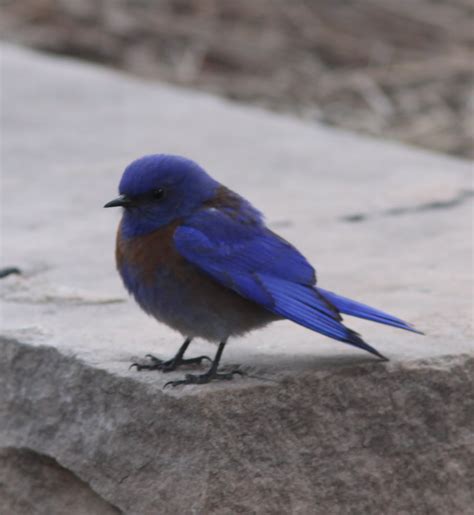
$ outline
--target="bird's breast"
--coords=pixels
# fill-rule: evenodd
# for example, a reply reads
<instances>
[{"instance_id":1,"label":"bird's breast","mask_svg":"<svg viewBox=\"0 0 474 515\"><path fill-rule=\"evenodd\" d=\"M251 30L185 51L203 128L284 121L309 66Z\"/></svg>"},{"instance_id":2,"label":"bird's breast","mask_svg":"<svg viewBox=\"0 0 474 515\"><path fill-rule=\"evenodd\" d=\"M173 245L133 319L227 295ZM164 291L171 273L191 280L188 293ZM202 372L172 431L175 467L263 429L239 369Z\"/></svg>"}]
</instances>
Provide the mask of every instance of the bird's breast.
<instances>
[{"instance_id":1,"label":"bird's breast","mask_svg":"<svg viewBox=\"0 0 474 515\"><path fill-rule=\"evenodd\" d=\"M182 257L174 248L173 235L180 222L176 222L147 235L125 240L118 229L116 252L117 267L127 289L135 298L142 309L164 323L187 335L200 336L209 340L220 340L232 334L241 334L251 329L265 324L275 317L262 308L212 279Z\"/></svg>"},{"instance_id":2,"label":"bird's breast","mask_svg":"<svg viewBox=\"0 0 474 515\"><path fill-rule=\"evenodd\" d=\"M156 280L156 274L158 270L165 268L173 268L179 274L185 263L184 259L176 250L173 243L173 235L180 222L176 221L149 234L128 239L123 237L120 224L117 235L116 250L116 260L117 266L121 274L128 269L133 270L139 281L145 285L153 285Z\"/></svg>"}]
</instances>

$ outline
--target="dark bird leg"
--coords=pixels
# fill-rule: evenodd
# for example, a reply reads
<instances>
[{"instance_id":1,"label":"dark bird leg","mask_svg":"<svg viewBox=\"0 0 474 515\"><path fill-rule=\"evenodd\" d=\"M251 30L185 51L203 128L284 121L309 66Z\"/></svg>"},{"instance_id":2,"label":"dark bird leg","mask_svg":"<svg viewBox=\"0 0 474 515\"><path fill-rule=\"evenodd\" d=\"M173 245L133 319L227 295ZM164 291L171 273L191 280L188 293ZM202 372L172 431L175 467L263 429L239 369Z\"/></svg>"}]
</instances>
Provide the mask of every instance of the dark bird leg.
<instances>
[{"instance_id":1,"label":"dark bird leg","mask_svg":"<svg viewBox=\"0 0 474 515\"><path fill-rule=\"evenodd\" d=\"M172 359L164 361L150 354L145 355L151 363L147 364L137 363L132 363L129 367L136 367L138 371L145 370L160 370L164 372L170 372L183 365L201 364L203 360L213 361L207 356L200 356L195 358L183 359L184 354L192 340L192 338L188 337L181 346L176 354Z\"/></svg>"},{"instance_id":2,"label":"dark bird leg","mask_svg":"<svg viewBox=\"0 0 474 515\"><path fill-rule=\"evenodd\" d=\"M169 385L173 386L192 384L205 384L215 380L232 380L234 375L244 375L242 371L238 370L234 370L224 373L218 371L219 364L226 342L224 341L220 343L214 359L211 366L207 372L201 375L187 374L183 380L170 381L165 384L165 388Z\"/></svg>"}]
</instances>

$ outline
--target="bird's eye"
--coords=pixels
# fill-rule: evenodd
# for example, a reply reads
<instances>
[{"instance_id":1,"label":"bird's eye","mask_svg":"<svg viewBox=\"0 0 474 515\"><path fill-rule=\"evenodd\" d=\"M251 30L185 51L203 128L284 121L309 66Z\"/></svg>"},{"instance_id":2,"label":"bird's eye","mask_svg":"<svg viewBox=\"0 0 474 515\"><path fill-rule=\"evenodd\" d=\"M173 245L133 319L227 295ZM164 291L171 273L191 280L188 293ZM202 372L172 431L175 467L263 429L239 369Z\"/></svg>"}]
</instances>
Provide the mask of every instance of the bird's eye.
<instances>
[{"instance_id":1,"label":"bird's eye","mask_svg":"<svg viewBox=\"0 0 474 515\"><path fill-rule=\"evenodd\" d=\"M164 190L160 188L159 188L152 191L152 195L153 199L158 200L162 198L163 198L164 194Z\"/></svg>"}]
</instances>

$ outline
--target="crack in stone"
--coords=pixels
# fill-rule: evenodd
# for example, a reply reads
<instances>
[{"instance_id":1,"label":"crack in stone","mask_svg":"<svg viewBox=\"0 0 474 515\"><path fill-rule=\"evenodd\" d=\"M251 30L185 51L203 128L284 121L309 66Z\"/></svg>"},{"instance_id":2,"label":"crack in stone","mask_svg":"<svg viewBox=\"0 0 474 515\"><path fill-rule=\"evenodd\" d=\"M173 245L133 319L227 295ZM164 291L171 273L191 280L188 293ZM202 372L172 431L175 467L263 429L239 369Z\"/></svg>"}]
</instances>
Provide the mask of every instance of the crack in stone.
<instances>
[{"instance_id":1,"label":"crack in stone","mask_svg":"<svg viewBox=\"0 0 474 515\"><path fill-rule=\"evenodd\" d=\"M136 474L140 472L146 468L155 461L154 459L150 459L138 467L134 470L134 474ZM117 481L120 485L129 478L132 474L133 473L127 473Z\"/></svg>"},{"instance_id":2,"label":"crack in stone","mask_svg":"<svg viewBox=\"0 0 474 515\"><path fill-rule=\"evenodd\" d=\"M343 216L339 219L345 222L356 223L366 221L371 218L380 217L400 216L402 215L442 209L450 209L460 205L474 196L474 190L469 190L465 189L460 191L457 195L450 199L446 200L437 200L409 207L397 207L388 209L371 214L372 213L356 213Z\"/></svg>"},{"instance_id":3,"label":"crack in stone","mask_svg":"<svg viewBox=\"0 0 474 515\"><path fill-rule=\"evenodd\" d=\"M20 275L21 274L21 270L19 268L15 267L8 267L0 269L0 279L8 276L14 274Z\"/></svg>"}]
</instances>

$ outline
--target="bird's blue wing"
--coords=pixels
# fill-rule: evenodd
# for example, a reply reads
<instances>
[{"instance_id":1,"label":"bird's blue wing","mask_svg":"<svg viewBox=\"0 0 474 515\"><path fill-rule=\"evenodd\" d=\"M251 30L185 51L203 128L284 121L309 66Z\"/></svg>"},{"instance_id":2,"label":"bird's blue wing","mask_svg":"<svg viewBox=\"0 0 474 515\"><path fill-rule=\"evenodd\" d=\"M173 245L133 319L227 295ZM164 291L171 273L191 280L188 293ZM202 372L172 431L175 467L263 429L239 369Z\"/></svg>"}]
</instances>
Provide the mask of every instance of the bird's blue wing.
<instances>
[{"instance_id":1,"label":"bird's blue wing","mask_svg":"<svg viewBox=\"0 0 474 515\"><path fill-rule=\"evenodd\" d=\"M368 345L354 332L342 325L338 310L315 289L315 271L303 256L290 244L270 231L261 224L243 224L217 209L209 209L200 212L189 219L174 232L174 240L176 248L181 255L215 280L246 298L259 304L274 313L332 338L355 345L378 355L377 351Z\"/></svg>"}]
</instances>

